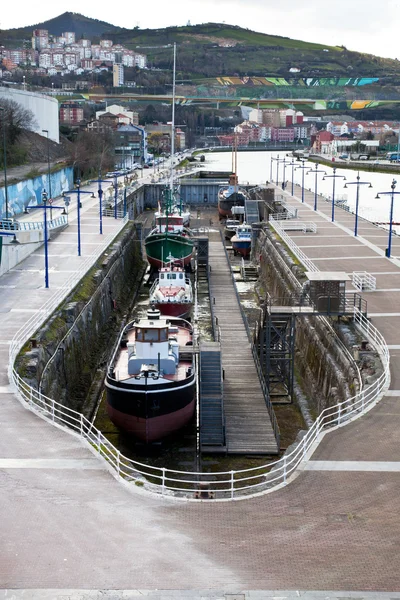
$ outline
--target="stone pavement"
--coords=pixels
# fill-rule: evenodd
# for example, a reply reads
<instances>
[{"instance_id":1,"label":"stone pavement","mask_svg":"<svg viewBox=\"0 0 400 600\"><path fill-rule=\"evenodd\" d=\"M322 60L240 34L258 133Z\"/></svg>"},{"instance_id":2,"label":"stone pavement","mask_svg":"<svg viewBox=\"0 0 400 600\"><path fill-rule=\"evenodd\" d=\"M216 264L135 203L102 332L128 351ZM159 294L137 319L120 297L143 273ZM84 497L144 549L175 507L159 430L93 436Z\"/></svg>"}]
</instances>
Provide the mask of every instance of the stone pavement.
<instances>
[{"instance_id":1,"label":"stone pavement","mask_svg":"<svg viewBox=\"0 0 400 600\"><path fill-rule=\"evenodd\" d=\"M20 405L7 381L8 344L17 329L49 296L43 285L43 257L40 250L0 279L0 424L0 515L1 525L0 566L0 598L87 600L145 597L157 599L196 598L229 600L347 598L383 599L400 598L400 475L400 424L399 323L400 269L395 261L382 257L386 233L360 222L360 233L369 243L351 237L351 215L338 213L339 224L332 224L324 217L329 205L321 200L319 213L312 212L312 197L307 195L307 205L299 206L299 199L289 199L300 211L300 219L317 221L317 234L293 234L294 239L322 270L367 270L376 273L379 288L392 291L368 293L368 308L379 316L372 318L392 346L392 386L386 397L363 417L326 435L307 466L287 487L267 495L230 502L187 502L153 496L137 487L119 483L78 438L48 424ZM79 263L74 247L74 224L50 243L50 286L58 286ZM82 224L83 255L98 238L96 201L88 198ZM396 239L396 253L400 253L400 245ZM106 227L114 226L111 218Z\"/></svg>"}]
</instances>

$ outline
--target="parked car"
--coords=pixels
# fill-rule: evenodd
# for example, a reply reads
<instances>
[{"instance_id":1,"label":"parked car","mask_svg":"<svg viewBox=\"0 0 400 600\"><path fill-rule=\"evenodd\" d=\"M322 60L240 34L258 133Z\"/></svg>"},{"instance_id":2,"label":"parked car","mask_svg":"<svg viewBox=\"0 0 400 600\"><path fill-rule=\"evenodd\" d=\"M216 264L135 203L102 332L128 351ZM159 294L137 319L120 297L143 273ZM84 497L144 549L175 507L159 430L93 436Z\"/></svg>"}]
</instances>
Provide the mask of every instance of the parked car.
<instances>
[{"instance_id":1,"label":"parked car","mask_svg":"<svg viewBox=\"0 0 400 600\"><path fill-rule=\"evenodd\" d=\"M350 157L346 154L341 154L343 155L339 155L339 158L343 160L347 159Z\"/></svg>"}]
</instances>

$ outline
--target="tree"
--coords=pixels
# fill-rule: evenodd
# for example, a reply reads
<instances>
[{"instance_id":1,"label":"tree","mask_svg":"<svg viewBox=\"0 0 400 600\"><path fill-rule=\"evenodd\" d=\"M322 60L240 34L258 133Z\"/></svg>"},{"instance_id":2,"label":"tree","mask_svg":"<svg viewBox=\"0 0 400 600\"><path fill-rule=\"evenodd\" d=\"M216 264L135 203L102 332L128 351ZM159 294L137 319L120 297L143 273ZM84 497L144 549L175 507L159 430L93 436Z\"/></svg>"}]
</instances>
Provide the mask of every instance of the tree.
<instances>
[{"instance_id":1,"label":"tree","mask_svg":"<svg viewBox=\"0 0 400 600\"><path fill-rule=\"evenodd\" d=\"M154 152L152 153L159 155L160 153L161 141L163 137L163 134L159 132L152 132L148 137L148 148Z\"/></svg>"},{"instance_id":2,"label":"tree","mask_svg":"<svg viewBox=\"0 0 400 600\"><path fill-rule=\"evenodd\" d=\"M2 110L2 117L0 127L1 139L3 135L2 127L5 123L6 137L6 143L11 145L15 144L19 136L23 130L33 130L37 124L33 112L25 108L13 100L1 99L0 102L0 107L4 109L4 113Z\"/></svg>"},{"instance_id":3,"label":"tree","mask_svg":"<svg viewBox=\"0 0 400 600\"><path fill-rule=\"evenodd\" d=\"M19 164L23 164L26 159L26 148L20 146L18 142L21 133L25 130L31 130L36 126L36 122L33 113L16 102L12 100L4 99L0 99L0 106L5 111L1 111L0 120L0 140L3 140L3 126L5 131L7 159L7 164L10 166ZM1 165L4 165L3 144L1 144Z\"/></svg>"},{"instance_id":4,"label":"tree","mask_svg":"<svg viewBox=\"0 0 400 600\"><path fill-rule=\"evenodd\" d=\"M113 131L111 130L102 133L97 133L85 131L81 131L78 135L75 142L70 146L69 157L69 161L74 169L74 176L78 178L97 175L99 171L112 170L115 165L115 136Z\"/></svg>"}]
</instances>

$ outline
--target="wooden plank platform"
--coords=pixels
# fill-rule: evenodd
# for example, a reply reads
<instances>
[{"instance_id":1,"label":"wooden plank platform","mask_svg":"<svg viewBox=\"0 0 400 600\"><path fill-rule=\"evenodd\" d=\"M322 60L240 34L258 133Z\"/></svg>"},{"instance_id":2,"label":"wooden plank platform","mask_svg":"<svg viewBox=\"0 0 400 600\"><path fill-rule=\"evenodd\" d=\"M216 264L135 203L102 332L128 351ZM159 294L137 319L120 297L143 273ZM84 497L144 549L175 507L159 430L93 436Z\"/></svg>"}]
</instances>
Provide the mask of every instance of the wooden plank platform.
<instances>
[{"instance_id":1,"label":"wooden plank platform","mask_svg":"<svg viewBox=\"0 0 400 600\"><path fill-rule=\"evenodd\" d=\"M222 241L219 236L210 236L209 248L210 280L210 290L214 313L217 318L221 333L222 363L224 372L223 397L225 412L227 452L233 454L278 454L278 448L270 418L266 405L254 362L251 349L230 272L230 268L225 254Z\"/></svg>"}]
</instances>

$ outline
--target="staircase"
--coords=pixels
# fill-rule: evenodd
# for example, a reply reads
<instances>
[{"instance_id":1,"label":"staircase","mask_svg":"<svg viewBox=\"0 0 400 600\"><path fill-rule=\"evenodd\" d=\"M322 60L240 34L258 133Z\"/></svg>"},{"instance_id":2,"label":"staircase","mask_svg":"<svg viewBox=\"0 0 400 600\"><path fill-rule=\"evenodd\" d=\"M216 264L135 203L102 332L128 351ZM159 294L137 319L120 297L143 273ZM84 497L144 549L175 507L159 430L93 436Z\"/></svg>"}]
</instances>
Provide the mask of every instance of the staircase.
<instances>
[{"instance_id":1,"label":"staircase","mask_svg":"<svg viewBox=\"0 0 400 600\"><path fill-rule=\"evenodd\" d=\"M246 198L245 203L245 218L246 222L250 225L254 223L258 223L260 221L259 212L258 201L256 200L250 200Z\"/></svg>"},{"instance_id":2,"label":"staircase","mask_svg":"<svg viewBox=\"0 0 400 600\"><path fill-rule=\"evenodd\" d=\"M201 451L210 452L220 452L225 450L225 429L223 405L223 395L222 372L221 349L219 342L200 342L200 398L199 402L200 410L200 439Z\"/></svg>"}]
</instances>

